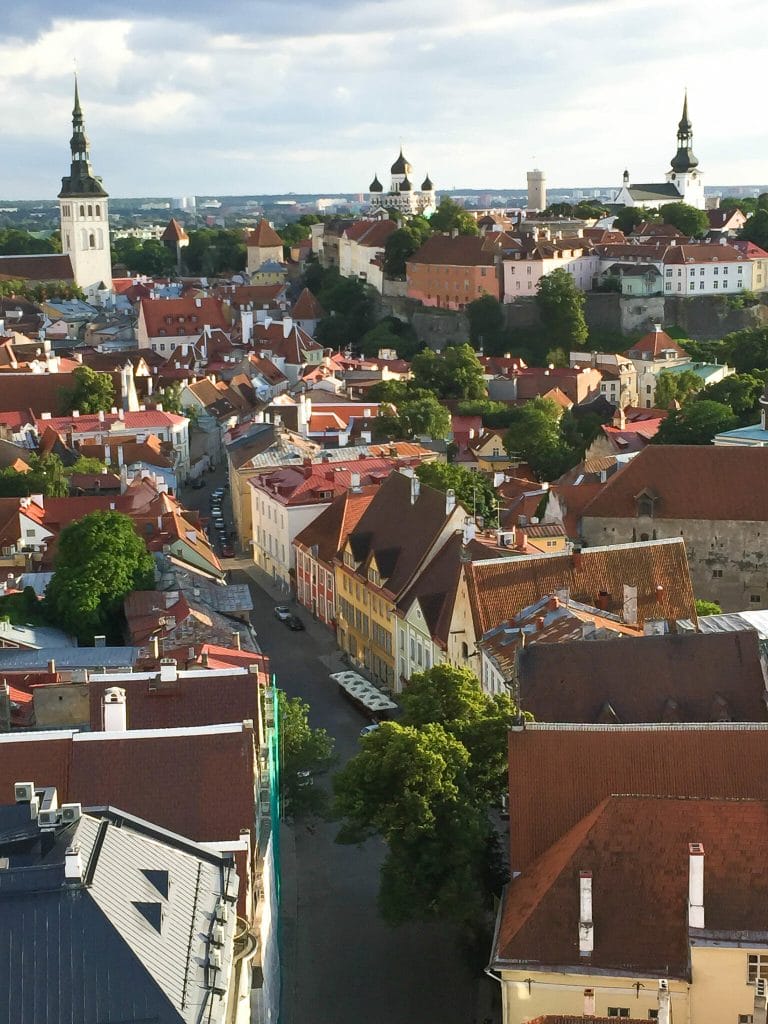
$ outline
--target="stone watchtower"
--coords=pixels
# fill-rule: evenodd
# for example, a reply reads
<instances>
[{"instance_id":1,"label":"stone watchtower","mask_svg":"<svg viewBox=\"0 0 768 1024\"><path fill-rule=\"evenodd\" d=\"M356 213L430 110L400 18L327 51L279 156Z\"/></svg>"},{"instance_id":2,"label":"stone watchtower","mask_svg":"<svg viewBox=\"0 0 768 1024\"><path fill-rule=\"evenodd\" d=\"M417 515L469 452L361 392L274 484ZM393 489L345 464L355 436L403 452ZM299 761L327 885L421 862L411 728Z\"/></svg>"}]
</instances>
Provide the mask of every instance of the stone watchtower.
<instances>
[{"instance_id":1,"label":"stone watchtower","mask_svg":"<svg viewBox=\"0 0 768 1024\"><path fill-rule=\"evenodd\" d=\"M59 198L62 252L70 257L76 284L93 299L99 290L112 288L112 276L108 211L108 195L100 178L94 175L90 163L89 144L85 131L77 84L75 79L74 107L72 114L71 161L70 174L63 178Z\"/></svg>"}]
</instances>

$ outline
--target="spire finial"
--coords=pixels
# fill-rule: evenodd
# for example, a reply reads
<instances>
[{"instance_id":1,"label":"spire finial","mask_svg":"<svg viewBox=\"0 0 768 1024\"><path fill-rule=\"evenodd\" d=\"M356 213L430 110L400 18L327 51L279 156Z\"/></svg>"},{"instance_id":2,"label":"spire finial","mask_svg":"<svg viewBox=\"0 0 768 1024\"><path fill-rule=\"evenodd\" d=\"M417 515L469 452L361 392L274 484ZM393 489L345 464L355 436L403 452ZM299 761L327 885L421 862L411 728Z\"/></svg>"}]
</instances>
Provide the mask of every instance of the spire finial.
<instances>
[{"instance_id":1,"label":"spire finial","mask_svg":"<svg viewBox=\"0 0 768 1024\"><path fill-rule=\"evenodd\" d=\"M77 70L75 65L74 76L74 101L73 116L78 116L82 115L82 112L80 104L78 87Z\"/></svg>"}]
</instances>

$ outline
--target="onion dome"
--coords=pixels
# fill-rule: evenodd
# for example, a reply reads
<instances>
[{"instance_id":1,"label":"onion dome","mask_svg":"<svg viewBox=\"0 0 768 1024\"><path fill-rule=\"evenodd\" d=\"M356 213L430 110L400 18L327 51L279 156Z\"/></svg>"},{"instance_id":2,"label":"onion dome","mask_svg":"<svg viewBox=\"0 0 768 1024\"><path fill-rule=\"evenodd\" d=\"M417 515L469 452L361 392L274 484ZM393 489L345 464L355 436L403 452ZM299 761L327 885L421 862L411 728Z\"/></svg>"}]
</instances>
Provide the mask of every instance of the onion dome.
<instances>
[{"instance_id":1,"label":"onion dome","mask_svg":"<svg viewBox=\"0 0 768 1024\"><path fill-rule=\"evenodd\" d=\"M401 149L398 157L391 167L391 173L394 175L406 175L412 171L412 167L405 158Z\"/></svg>"},{"instance_id":2,"label":"onion dome","mask_svg":"<svg viewBox=\"0 0 768 1024\"><path fill-rule=\"evenodd\" d=\"M378 178L377 174L375 174L374 178L369 187L369 192L374 193L379 193L383 192L383 187L381 183Z\"/></svg>"},{"instance_id":3,"label":"onion dome","mask_svg":"<svg viewBox=\"0 0 768 1024\"><path fill-rule=\"evenodd\" d=\"M433 191L434 187L432 182L428 174L427 174L421 186L421 191Z\"/></svg>"},{"instance_id":4,"label":"onion dome","mask_svg":"<svg viewBox=\"0 0 768 1024\"><path fill-rule=\"evenodd\" d=\"M402 182L401 181L400 187L400 191L412 191L413 187L411 183L406 176Z\"/></svg>"}]
</instances>

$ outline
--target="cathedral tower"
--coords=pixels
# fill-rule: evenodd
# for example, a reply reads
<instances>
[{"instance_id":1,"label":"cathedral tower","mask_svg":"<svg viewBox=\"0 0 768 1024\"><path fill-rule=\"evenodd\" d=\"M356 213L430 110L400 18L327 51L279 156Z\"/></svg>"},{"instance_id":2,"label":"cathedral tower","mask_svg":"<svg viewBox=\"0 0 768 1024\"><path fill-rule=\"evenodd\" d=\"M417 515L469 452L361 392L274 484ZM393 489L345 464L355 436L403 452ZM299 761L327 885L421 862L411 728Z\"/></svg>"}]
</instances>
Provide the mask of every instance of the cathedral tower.
<instances>
[{"instance_id":1,"label":"cathedral tower","mask_svg":"<svg viewBox=\"0 0 768 1024\"><path fill-rule=\"evenodd\" d=\"M698 168L698 160L692 151L692 124L689 117L686 90L681 120L678 125L677 138L677 151L671 162L671 170L666 174L667 181L673 184L681 195L684 203L701 209L705 209L705 200L702 173Z\"/></svg>"},{"instance_id":2,"label":"cathedral tower","mask_svg":"<svg viewBox=\"0 0 768 1024\"><path fill-rule=\"evenodd\" d=\"M75 79L74 107L72 116L73 132L70 142L71 152L70 174L62 179L62 187L59 196L62 250L71 260L76 284L93 300L100 289L112 287L112 276L108 211L108 195L103 186L101 178L94 176L90 163L89 144L85 131L77 84Z\"/></svg>"}]
</instances>

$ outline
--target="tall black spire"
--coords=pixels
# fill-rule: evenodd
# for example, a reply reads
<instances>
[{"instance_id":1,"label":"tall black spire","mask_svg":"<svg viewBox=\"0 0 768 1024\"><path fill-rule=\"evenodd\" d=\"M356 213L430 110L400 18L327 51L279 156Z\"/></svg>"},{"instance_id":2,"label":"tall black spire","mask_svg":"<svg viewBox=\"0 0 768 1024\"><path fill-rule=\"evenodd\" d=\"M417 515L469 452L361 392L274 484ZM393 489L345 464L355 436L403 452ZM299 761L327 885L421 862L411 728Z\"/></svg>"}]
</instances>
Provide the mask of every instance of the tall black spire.
<instances>
[{"instance_id":1,"label":"tall black spire","mask_svg":"<svg viewBox=\"0 0 768 1024\"><path fill-rule=\"evenodd\" d=\"M692 150L692 124L688 114L687 91L686 89L681 120L678 125L677 138L678 149L671 162L672 170L679 173L691 170L698 166L698 161Z\"/></svg>"},{"instance_id":2,"label":"tall black spire","mask_svg":"<svg viewBox=\"0 0 768 1024\"><path fill-rule=\"evenodd\" d=\"M100 179L94 175L90 163L89 143L85 131L83 114L80 103L77 79L75 75L74 104L72 114L72 135L70 140L71 156L70 175L62 179L62 187L58 197L75 196L108 196Z\"/></svg>"}]
</instances>

